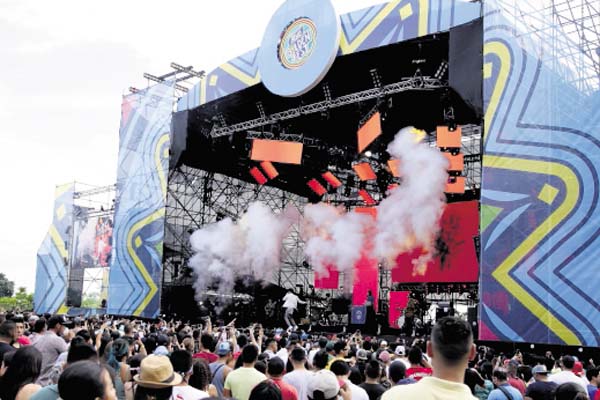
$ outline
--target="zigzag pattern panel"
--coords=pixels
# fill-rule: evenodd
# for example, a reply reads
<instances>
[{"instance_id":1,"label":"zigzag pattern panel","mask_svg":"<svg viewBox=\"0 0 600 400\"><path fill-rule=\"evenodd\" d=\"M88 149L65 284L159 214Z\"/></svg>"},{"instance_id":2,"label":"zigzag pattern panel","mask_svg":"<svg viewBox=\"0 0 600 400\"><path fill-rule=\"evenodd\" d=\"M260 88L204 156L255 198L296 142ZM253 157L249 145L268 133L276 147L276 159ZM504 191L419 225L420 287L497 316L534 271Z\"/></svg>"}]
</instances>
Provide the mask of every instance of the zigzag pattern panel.
<instances>
[{"instance_id":1,"label":"zigzag pattern panel","mask_svg":"<svg viewBox=\"0 0 600 400\"><path fill-rule=\"evenodd\" d=\"M600 96L577 90L567 74L552 61L552 56L560 56L556 49L541 48L542 44L526 34L516 38L518 30L510 21L519 20L507 15L508 11L493 2L486 2L484 52L485 141L481 221L482 241L480 339L576 345L598 346L600 335L600 293L597 289L598 260L600 240L599 188L600 160Z\"/></svg>"},{"instance_id":2,"label":"zigzag pattern panel","mask_svg":"<svg viewBox=\"0 0 600 400\"><path fill-rule=\"evenodd\" d=\"M173 86L160 84L138 93L123 98L120 134L120 144L117 179L117 193L113 244L114 248L109 280L108 313L120 315L131 315L153 318L159 314L160 304L160 284L161 280L166 188L168 170L170 126L174 95Z\"/></svg>"},{"instance_id":3,"label":"zigzag pattern panel","mask_svg":"<svg viewBox=\"0 0 600 400\"><path fill-rule=\"evenodd\" d=\"M68 267L68 243L73 224L73 206L74 184L67 184L56 188L53 221L37 253L36 279L34 297L34 309L36 313L52 313L63 312L66 294Z\"/></svg>"},{"instance_id":4,"label":"zigzag pattern panel","mask_svg":"<svg viewBox=\"0 0 600 400\"><path fill-rule=\"evenodd\" d=\"M389 2L346 14L341 16L342 32L339 55L349 54L387 45L446 30L452 27L474 20L480 16L480 5L456 0L394 0ZM258 49L254 49L224 64L211 72L186 95L179 100L177 108L180 111L193 108L257 84L261 81L257 63Z\"/></svg>"}]
</instances>

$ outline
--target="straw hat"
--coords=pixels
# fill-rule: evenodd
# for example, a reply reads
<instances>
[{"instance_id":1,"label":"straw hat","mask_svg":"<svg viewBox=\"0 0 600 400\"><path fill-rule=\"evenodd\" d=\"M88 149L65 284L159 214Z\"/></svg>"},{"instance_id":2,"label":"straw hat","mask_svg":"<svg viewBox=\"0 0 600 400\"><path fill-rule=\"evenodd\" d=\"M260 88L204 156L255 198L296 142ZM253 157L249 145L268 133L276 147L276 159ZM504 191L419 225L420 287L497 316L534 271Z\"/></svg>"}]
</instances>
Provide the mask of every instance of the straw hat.
<instances>
[{"instance_id":1,"label":"straw hat","mask_svg":"<svg viewBox=\"0 0 600 400\"><path fill-rule=\"evenodd\" d=\"M177 385L181 383L183 378L179 374L175 374L171 362L167 356L149 355L142 360L140 367L140 373L134 377L134 381L139 385L143 387L160 389Z\"/></svg>"}]
</instances>

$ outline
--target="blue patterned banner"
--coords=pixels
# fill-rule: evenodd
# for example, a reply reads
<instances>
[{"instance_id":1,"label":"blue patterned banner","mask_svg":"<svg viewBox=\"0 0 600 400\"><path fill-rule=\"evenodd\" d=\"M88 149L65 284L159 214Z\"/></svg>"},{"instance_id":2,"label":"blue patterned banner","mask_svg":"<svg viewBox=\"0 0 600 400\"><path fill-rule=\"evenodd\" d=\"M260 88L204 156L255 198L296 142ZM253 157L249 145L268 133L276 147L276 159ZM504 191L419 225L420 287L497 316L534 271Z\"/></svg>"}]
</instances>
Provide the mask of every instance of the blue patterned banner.
<instances>
[{"instance_id":1,"label":"blue patterned banner","mask_svg":"<svg viewBox=\"0 0 600 400\"><path fill-rule=\"evenodd\" d=\"M566 62L576 69L581 67L563 55L556 43L566 40L560 28L549 21L537 18L536 36L523 30L534 29L520 19L509 15L516 9L512 1L486 2L484 21L484 96L486 109L485 146L481 209L482 248L480 330L480 339L576 345L598 346L600 335L600 292L596 290L600 233L599 185L600 159L600 94L585 91L561 63ZM543 32L554 32L561 40L545 40ZM518 7L526 5L522 0Z\"/></svg>"},{"instance_id":2,"label":"blue patterned banner","mask_svg":"<svg viewBox=\"0 0 600 400\"><path fill-rule=\"evenodd\" d=\"M162 275L162 262L164 227L165 205L169 159L170 125L174 99L174 90L172 86L160 84L143 91L127 96L123 98L118 168L112 264L109 281L108 314L132 315L150 318L157 317L160 309L160 286Z\"/></svg>"},{"instance_id":3,"label":"blue patterned banner","mask_svg":"<svg viewBox=\"0 0 600 400\"><path fill-rule=\"evenodd\" d=\"M63 313L67 310L65 305L67 285L69 237L73 227L73 211L74 183L56 187L53 220L52 224L37 253L36 279L34 297L34 312L39 313Z\"/></svg>"}]
</instances>

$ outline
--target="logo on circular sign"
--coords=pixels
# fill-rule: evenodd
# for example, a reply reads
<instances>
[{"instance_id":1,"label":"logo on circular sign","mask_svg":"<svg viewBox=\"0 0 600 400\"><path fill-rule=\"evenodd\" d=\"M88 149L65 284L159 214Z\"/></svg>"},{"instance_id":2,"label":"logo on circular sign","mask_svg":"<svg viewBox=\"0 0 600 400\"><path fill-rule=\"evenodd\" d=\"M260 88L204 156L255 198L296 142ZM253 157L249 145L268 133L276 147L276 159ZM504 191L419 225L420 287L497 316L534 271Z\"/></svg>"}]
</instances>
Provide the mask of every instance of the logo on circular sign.
<instances>
[{"instance_id":1,"label":"logo on circular sign","mask_svg":"<svg viewBox=\"0 0 600 400\"><path fill-rule=\"evenodd\" d=\"M326 75L338 54L341 34L341 21L333 5L331 0L286 0L274 14L266 29L261 46L258 53L258 66L262 82L269 91L280 96L291 97L300 96L315 87Z\"/></svg>"},{"instance_id":2,"label":"logo on circular sign","mask_svg":"<svg viewBox=\"0 0 600 400\"><path fill-rule=\"evenodd\" d=\"M281 64L287 69L295 69L301 66L310 58L316 45L317 31L315 23L309 17L300 17L291 22L282 33L280 41L278 45L278 58Z\"/></svg>"}]
</instances>

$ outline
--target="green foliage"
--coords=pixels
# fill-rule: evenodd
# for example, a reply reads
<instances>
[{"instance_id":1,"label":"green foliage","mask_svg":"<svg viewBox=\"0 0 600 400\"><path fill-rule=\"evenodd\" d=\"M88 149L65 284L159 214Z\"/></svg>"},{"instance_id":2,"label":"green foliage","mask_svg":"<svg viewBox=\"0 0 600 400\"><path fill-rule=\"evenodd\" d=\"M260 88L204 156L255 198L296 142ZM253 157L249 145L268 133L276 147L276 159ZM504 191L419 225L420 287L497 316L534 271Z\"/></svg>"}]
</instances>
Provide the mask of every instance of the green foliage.
<instances>
[{"instance_id":1,"label":"green foliage","mask_svg":"<svg viewBox=\"0 0 600 400\"><path fill-rule=\"evenodd\" d=\"M14 290L14 282L10 281L5 275L4 273L0 273L0 297L9 297L13 296Z\"/></svg>"},{"instance_id":2,"label":"green foliage","mask_svg":"<svg viewBox=\"0 0 600 400\"><path fill-rule=\"evenodd\" d=\"M27 294L25 287L19 287L16 294L11 297L8 296L0 297L0 311L18 310L19 311L29 311L33 309L33 294Z\"/></svg>"},{"instance_id":3,"label":"green foliage","mask_svg":"<svg viewBox=\"0 0 600 400\"><path fill-rule=\"evenodd\" d=\"M86 308L99 308L101 303L100 294L98 293L93 293L85 295L82 301L81 307Z\"/></svg>"}]
</instances>

